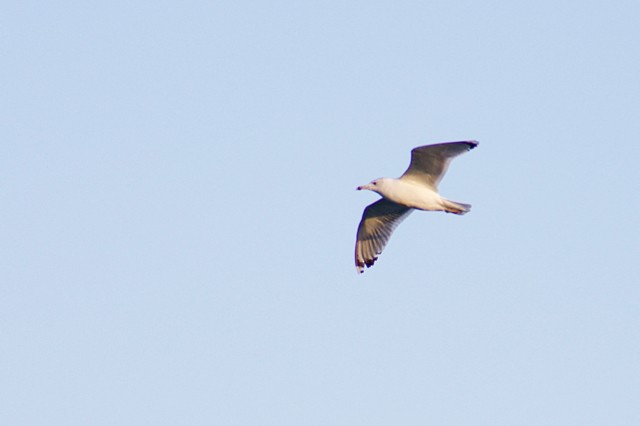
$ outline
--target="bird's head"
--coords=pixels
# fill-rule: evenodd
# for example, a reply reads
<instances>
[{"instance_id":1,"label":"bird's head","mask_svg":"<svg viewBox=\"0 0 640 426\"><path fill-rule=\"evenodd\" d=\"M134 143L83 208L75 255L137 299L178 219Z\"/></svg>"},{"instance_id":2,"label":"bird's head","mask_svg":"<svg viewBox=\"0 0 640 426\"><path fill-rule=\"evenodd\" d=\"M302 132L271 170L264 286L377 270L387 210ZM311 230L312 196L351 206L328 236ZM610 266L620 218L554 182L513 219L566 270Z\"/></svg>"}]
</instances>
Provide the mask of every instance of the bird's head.
<instances>
[{"instance_id":1,"label":"bird's head","mask_svg":"<svg viewBox=\"0 0 640 426\"><path fill-rule=\"evenodd\" d=\"M359 186L355 189L359 190L370 190L379 193L384 187L387 179L385 178L380 178L374 180L367 184L360 186Z\"/></svg>"}]
</instances>

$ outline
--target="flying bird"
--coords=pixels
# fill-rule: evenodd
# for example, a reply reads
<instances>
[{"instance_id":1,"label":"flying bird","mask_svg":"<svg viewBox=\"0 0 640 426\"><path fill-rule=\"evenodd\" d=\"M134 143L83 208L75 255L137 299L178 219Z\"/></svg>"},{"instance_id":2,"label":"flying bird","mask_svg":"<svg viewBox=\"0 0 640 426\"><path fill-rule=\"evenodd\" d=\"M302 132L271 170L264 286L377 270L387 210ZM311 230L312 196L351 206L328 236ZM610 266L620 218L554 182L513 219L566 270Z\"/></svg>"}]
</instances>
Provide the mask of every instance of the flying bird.
<instances>
[{"instance_id":1,"label":"flying bird","mask_svg":"<svg viewBox=\"0 0 640 426\"><path fill-rule=\"evenodd\" d=\"M414 148L411 152L411 161L409 167L400 178L379 178L357 188L357 190L372 190L383 197L366 207L358 227L355 251L355 263L358 273L363 273L365 265L368 269L375 263L395 229L413 210L438 211L462 215L471 210L471 205L452 201L441 197L438 192L438 184L446 172L450 162L455 157L476 147L478 141L465 141L441 143Z\"/></svg>"}]
</instances>

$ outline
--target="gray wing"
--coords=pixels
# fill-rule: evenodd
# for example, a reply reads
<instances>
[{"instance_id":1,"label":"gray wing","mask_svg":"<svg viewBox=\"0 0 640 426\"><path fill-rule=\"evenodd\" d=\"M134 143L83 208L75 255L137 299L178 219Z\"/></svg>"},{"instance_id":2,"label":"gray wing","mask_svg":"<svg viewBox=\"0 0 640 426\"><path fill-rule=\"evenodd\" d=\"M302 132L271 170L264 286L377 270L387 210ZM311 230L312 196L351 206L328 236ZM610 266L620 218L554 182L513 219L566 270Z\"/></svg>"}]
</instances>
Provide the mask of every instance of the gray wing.
<instances>
[{"instance_id":1,"label":"gray wing","mask_svg":"<svg viewBox=\"0 0 640 426\"><path fill-rule=\"evenodd\" d=\"M355 250L355 262L358 273L364 272L364 267L371 267L375 262L387 243L394 229L414 210L383 198L366 207L363 213L358 229Z\"/></svg>"},{"instance_id":2,"label":"gray wing","mask_svg":"<svg viewBox=\"0 0 640 426\"><path fill-rule=\"evenodd\" d=\"M426 184L436 190L439 182L446 172L450 162L455 157L476 147L478 143L478 141L469 141L451 142L424 146L415 148L411 152L411 162L408 168L399 179L407 179L416 180Z\"/></svg>"}]
</instances>

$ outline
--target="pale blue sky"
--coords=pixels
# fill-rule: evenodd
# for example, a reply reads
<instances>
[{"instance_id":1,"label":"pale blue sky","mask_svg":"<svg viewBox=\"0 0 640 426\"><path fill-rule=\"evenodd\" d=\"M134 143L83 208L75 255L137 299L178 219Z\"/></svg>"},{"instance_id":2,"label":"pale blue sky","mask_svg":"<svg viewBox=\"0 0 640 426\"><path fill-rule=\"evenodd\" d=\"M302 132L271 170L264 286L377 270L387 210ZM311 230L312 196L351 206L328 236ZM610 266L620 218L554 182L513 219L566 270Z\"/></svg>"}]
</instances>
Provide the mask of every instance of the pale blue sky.
<instances>
[{"instance_id":1,"label":"pale blue sky","mask_svg":"<svg viewBox=\"0 0 640 426\"><path fill-rule=\"evenodd\" d=\"M2 100L0 104L1 163L0 424L14 425L640 425L640 242L639 222L640 6L634 1L326 1L46 2L22 1L5 4L0 15ZM358 277L353 264L354 235L363 208L378 197L354 189L376 177L401 175L415 145L476 138L481 146L455 161L441 186L443 195L475 206L466 217L417 212L400 226L374 268Z\"/></svg>"}]
</instances>

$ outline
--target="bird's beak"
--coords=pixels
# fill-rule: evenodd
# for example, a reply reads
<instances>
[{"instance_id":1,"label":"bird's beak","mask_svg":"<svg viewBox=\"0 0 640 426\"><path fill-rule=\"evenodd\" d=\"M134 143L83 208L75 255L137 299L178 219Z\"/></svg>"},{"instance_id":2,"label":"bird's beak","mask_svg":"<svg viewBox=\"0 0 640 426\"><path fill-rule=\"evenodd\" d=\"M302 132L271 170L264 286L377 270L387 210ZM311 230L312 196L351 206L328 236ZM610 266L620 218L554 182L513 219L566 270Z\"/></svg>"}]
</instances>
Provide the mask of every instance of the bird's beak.
<instances>
[{"instance_id":1,"label":"bird's beak","mask_svg":"<svg viewBox=\"0 0 640 426\"><path fill-rule=\"evenodd\" d=\"M355 189L359 191L363 189L363 187L361 186L359 186Z\"/></svg>"}]
</instances>

